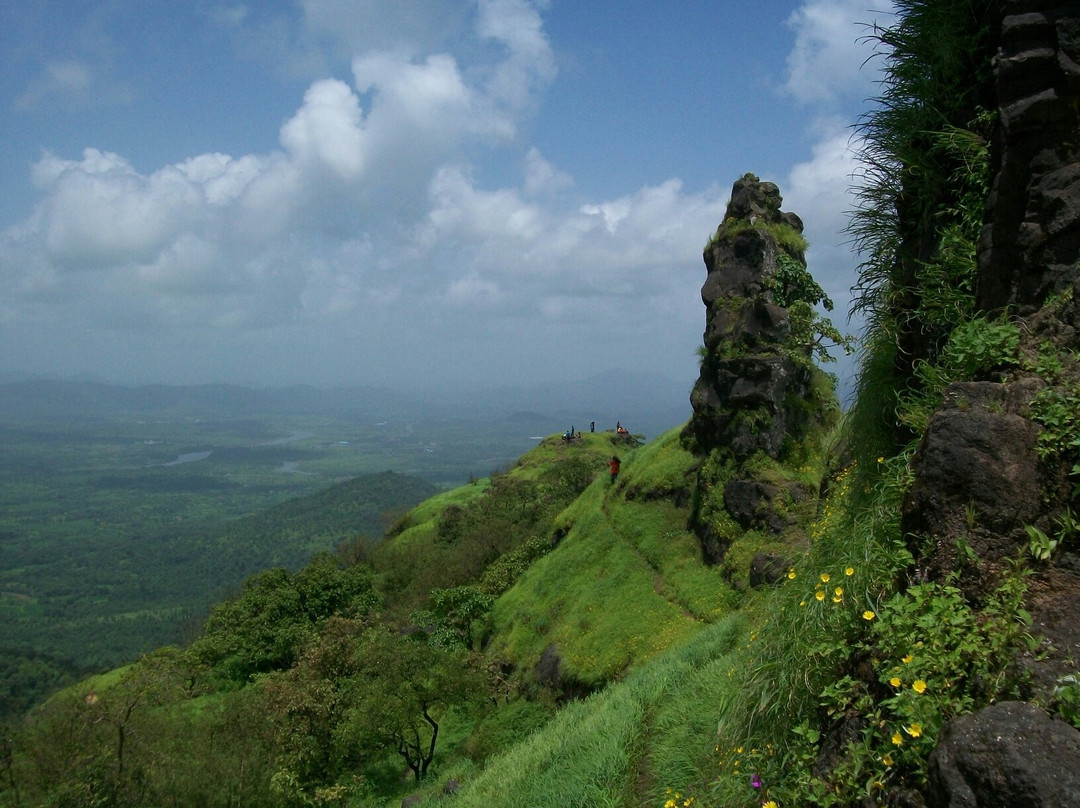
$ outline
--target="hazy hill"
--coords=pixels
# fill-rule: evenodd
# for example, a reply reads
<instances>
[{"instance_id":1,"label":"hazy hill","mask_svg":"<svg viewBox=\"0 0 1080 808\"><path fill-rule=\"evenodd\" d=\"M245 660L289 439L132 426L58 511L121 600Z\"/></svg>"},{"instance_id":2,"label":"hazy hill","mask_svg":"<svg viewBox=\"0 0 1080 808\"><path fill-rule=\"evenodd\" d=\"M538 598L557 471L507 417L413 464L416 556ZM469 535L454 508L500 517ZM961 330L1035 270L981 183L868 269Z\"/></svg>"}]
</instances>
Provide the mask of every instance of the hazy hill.
<instances>
[{"instance_id":1,"label":"hazy hill","mask_svg":"<svg viewBox=\"0 0 1080 808\"><path fill-rule=\"evenodd\" d=\"M95 419L127 415L189 417L220 419L249 417L254 415L321 416L337 418L360 417L371 420L463 418L484 421L504 418L515 412L529 411L586 430L590 421L596 421L598 429L612 428L619 419L640 433L655 434L686 418L689 412L687 385L656 375L623 370L614 370L593 377L531 386L459 391L395 391L379 388L319 388L307 386L256 389L230 385L171 386L167 385L127 386L97 382L27 379L0 381L0 419Z\"/></svg>"}]
</instances>

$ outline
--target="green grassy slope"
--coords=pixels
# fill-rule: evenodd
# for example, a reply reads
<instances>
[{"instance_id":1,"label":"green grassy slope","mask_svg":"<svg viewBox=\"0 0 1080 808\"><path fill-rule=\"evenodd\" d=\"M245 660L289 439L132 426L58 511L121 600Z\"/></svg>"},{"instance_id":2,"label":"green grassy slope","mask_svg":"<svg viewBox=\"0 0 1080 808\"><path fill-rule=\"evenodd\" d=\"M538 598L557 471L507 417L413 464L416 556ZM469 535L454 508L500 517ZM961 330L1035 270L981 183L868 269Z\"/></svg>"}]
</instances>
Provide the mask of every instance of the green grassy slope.
<instances>
[{"instance_id":1,"label":"green grassy slope","mask_svg":"<svg viewBox=\"0 0 1080 808\"><path fill-rule=\"evenodd\" d=\"M668 490L683 490L695 459L679 447L676 430L643 447L622 455L622 468L615 486L601 474L579 498L556 518L556 533L562 536L557 547L534 565L517 585L496 601L492 617L494 634L488 652L501 654L523 669L537 665L544 650L552 646L561 659L562 676L591 687L614 679L633 664L691 636L705 624L723 614L731 592L717 570L702 566L696 538L686 530L687 512L662 495Z\"/></svg>"}]
</instances>

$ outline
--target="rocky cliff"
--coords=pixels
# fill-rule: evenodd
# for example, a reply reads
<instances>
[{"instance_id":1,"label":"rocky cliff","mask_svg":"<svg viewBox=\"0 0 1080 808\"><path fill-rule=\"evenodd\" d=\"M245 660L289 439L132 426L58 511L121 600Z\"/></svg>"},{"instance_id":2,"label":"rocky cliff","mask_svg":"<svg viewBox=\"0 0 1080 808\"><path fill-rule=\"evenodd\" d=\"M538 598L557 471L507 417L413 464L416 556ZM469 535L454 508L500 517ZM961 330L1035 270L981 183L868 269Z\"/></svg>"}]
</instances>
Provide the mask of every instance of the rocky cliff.
<instances>
[{"instance_id":1,"label":"rocky cliff","mask_svg":"<svg viewBox=\"0 0 1080 808\"><path fill-rule=\"evenodd\" d=\"M684 439L703 460L699 475L692 526L701 541L706 562L719 563L739 531L756 529L797 542L801 536L792 507L814 497L806 482L788 474L782 463L800 450L809 433L820 434L831 413L837 411L832 381L813 364L824 320L813 311L818 304L832 305L807 270L802 222L796 214L781 211L782 199L777 186L748 173L735 182L724 219L703 252L707 275L700 294L706 309L700 375L691 394L693 414L684 431ZM780 556L756 559L751 578L769 580L788 563ZM759 462L752 471L748 462L755 457L767 458L768 472Z\"/></svg>"},{"instance_id":2,"label":"rocky cliff","mask_svg":"<svg viewBox=\"0 0 1080 808\"><path fill-rule=\"evenodd\" d=\"M1016 350L971 380L951 384L926 429L913 462L914 481L903 506L903 529L915 558L912 579L956 577L970 601L979 602L1001 571L1018 557L1035 560L1030 602L1034 629L1043 643L1040 657L1022 661L1032 672L1032 695L1052 703L1055 681L1075 667L1080 651L1080 533L1074 509L1080 509L1080 255L1080 11L1074 3L1006 2L993 74L999 125L991 145L992 187L979 246L976 307L980 315L1010 324L1018 334ZM945 734L932 762L929 803L942 806L1080 804L1080 779L1067 773L1080 771L1080 735L1036 710L1024 718L1039 725L1014 733L1013 711L988 709L972 725L981 727L978 744L957 741L967 731L961 726ZM1039 750L1041 766L1030 767L1023 738L1039 735L1067 738Z\"/></svg>"}]
</instances>

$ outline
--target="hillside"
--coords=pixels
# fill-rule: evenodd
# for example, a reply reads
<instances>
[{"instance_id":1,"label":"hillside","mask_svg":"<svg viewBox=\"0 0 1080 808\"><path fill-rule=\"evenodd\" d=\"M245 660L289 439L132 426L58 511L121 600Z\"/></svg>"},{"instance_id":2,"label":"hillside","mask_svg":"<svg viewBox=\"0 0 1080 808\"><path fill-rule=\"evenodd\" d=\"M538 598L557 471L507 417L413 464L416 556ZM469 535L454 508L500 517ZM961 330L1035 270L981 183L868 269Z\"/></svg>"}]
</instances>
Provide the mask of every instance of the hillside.
<instances>
[{"instance_id":1,"label":"hillside","mask_svg":"<svg viewBox=\"0 0 1080 808\"><path fill-rule=\"evenodd\" d=\"M1080 507L1080 81L1080 17L1073 8L1041 3L907 0L890 29L876 30L884 68L881 103L860 125L864 166L852 230L864 256L858 290L868 326L861 339L858 399L842 414L823 368L825 348L846 342L822 313L830 304L808 269L800 218L783 210L779 187L749 174L736 181L725 217L704 249L705 330L691 418L650 441L609 431L544 439L510 468L434 496L401 517L370 551L320 555L300 571L263 571L214 609L198 639L62 691L12 730L4 759L3 800L36 805L619 806L795 807L1080 805L1080 528L1073 508Z\"/></svg>"},{"instance_id":2,"label":"hillside","mask_svg":"<svg viewBox=\"0 0 1080 808\"><path fill-rule=\"evenodd\" d=\"M202 527L205 532L165 530L155 535L146 524L131 542L120 541L119 526L113 523L111 541L92 552L93 568L88 569L78 549L63 553L61 542L45 543L41 530L22 543L13 532L4 549L5 570L0 575L0 613L7 622L0 648L0 717L7 718L20 714L74 674L100 670L133 658L168 641L179 642L195 631L211 604L238 587L248 575L275 565L297 570L316 552L329 550L347 541L364 547L383 531L382 517L406 509L436 492L435 487L421 479L391 472L358 476L313 494L296 497L260 513ZM72 522L73 503L69 495L67 513Z\"/></svg>"}]
</instances>

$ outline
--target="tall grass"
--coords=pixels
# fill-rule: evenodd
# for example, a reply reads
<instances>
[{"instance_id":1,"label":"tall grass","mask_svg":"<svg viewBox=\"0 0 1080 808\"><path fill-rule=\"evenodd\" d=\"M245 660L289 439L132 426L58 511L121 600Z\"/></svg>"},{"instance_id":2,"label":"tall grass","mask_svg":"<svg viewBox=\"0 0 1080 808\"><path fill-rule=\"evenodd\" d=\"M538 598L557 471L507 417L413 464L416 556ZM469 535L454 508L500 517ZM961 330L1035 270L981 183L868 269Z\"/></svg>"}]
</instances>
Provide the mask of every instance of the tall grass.
<instances>
[{"instance_id":1,"label":"tall grass","mask_svg":"<svg viewBox=\"0 0 1080 808\"><path fill-rule=\"evenodd\" d=\"M586 700L568 705L550 722L524 742L495 757L461 789L453 803L462 808L533 808L545 806L624 807L663 802L663 795L674 781L679 789L701 787L704 760L709 759L712 743L713 707L726 656L745 638L746 623L737 615L701 630L694 638ZM423 804L437 804L438 796Z\"/></svg>"},{"instance_id":2,"label":"tall grass","mask_svg":"<svg viewBox=\"0 0 1080 808\"><path fill-rule=\"evenodd\" d=\"M878 101L856 126L862 148L855 183L856 204L848 230L861 257L853 310L865 317L860 381L852 416L861 437L870 436L876 453L890 454L913 437L894 418L898 392L915 383L913 372L916 362L933 359L957 320L970 314L973 304L974 254L987 188L986 142L990 139L994 122L982 111L994 107L991 59L996 49L997 25L1003 16L1004 0L898 0L896 23L889 28L873 28L867 37L876 43L883 70Z\"/></svg>"}]
</instances>

